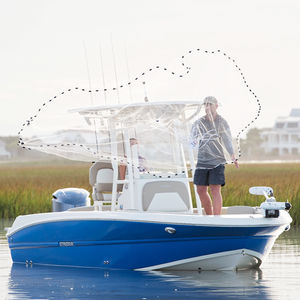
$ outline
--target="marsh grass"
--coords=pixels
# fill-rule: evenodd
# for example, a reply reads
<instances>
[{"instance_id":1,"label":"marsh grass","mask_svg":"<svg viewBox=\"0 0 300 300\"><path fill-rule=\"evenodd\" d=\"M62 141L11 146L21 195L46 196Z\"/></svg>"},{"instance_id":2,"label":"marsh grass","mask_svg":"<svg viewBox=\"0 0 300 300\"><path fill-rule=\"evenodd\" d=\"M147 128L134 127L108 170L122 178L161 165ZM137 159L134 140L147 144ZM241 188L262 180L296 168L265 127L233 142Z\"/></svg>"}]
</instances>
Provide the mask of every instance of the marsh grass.
<instances>
[{"instance_id":1,"label":"marsh grass","mask_svg":"<svg viewBox=\"0 0 300 300\"><path fill-rule=\"evenodd\" d=\"M32 165L24 164L18 165L6 164L0 166L0 217L5 218L13 218L20 214L24 214L51 211L51 203L52 195L57 189L69 187L77 187L86 189L91 192L91 188L88 181L88 175L90 164L61 164L51 165L44 164ZM286 163L284 164L241 164L240 168L236 169L231 165L226 166L226 184L222 191L224 202L223 206L242 205L259 206L264 199L263 196L250 195L248 191L250 186L272 186L277 201L284 201L289 200L293 206L290 212L293 219L294 224L300 225L300 163Z\"/></svg>"},{"instance_id":2,"label":"marsh grass","mask_svg":"<svg viewBox=\"0 0 300 300\"><path fill-rule=\"evenodd\" d=\"M242 164L239 169L235 169L232 165L226 167L226 184L222 192L224 200L224 206L239 205L259 206L262 201L264 201L264 196L251 195L248 191L250 186L269 186L273 188L274 194L277 201L289 201L293 206L290 212L293 219L293 223L300 226L300 163L279 163L277 164Z\"/></svg>"},{"instance_id":3,"label":"marsh grass","mask_svg":"<svg viewBox=\"0 0 300 300\"><path fill-rule=\"evenodd\" d=\"M37 165L29 165L25 164L20 166L14 165L4 165L0 166L0 217L5 218L11 218L21 214L25 214L41 212L51 211L51 203L52 195L57 189L69 187L76 187L83 188L90 190L88 179L88 173L90 164L70 165L71 164L61 165L45 165L41 164Z\"/></svg>"}]
</instances>

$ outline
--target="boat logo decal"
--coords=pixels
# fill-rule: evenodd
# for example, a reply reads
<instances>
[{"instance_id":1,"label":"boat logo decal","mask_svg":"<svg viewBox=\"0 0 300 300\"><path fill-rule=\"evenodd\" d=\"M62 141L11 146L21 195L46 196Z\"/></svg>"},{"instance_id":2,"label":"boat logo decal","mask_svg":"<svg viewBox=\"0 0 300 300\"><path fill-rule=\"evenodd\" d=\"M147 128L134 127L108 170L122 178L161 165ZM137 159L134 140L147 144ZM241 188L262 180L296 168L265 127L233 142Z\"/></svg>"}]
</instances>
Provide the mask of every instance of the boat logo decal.
<instances>
[{"instance_id":1,"label":"boat logo decal","mask_svg":"<svg viewBox=\"0 0 300 300\"><path fill-rule=\"evenodd\" d=\"M66 241L64 242L59 242L59 246L62 247L69 247L74 246L74 242Z\"/></svg>"}]
</instances>

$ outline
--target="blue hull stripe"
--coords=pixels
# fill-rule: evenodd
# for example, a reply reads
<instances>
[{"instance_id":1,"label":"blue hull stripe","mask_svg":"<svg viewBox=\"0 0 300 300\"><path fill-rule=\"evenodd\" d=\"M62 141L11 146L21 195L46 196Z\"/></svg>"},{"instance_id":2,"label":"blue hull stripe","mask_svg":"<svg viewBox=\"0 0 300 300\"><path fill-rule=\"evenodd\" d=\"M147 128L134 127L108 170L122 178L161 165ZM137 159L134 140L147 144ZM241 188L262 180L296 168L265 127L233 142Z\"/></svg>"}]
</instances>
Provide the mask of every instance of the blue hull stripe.
<instances>
[{"instance_id":1,"label":"blue hull stripe","mask_svg":"<svg viewBox=\"0 0 300 300\"><path fill-rule=\"evenodd\" d=\"M140 243L138 244L149 243L166 243L171 241L172 240L155 239L151 239L153 240L147 239L149 240L138 240L140 241L132 240L128 240L106 241L82 241L72 242L72 246L96 246L105 245L126 244L133 244ZM12 249L30 248L34 248L57 247L63 247L58 243L60 242L53 242L49 243L10 243L9 247ZM220 238L212 237L206 237L204 238L195 238L193 239L189 238L183 239L185 238L177 239L176 238L176 242L187 242L191 241L192 242L201 239L201 241L217 240ZM265 237L261 236L257 236L254 238L258 239L260 238L265 239ZM239 239L242 237L232 237L230 239ZM224 241L228 239L228 237L223 237Z\"/></svg>"}]
</instances>

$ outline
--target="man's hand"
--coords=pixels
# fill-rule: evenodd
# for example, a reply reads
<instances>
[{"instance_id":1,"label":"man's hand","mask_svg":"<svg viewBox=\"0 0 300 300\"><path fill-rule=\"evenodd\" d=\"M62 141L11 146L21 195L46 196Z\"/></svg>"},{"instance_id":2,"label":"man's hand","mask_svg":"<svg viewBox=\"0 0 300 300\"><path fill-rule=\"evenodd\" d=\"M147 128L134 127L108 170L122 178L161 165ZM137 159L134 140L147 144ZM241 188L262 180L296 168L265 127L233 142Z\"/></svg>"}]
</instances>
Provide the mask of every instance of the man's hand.
<instances>
[{"instance_id":1,"label":"man's hand","mask_svg":"<svg viewBox=\"0 0 300 300\"><path fill-rule=\"evenodd\" d=\"M235 159L234 162L236 168L239 168L239 164L237 159Z\"/></svg>"},{"instance_id":2,"label":"man's hand","mask_svg":"<svg viewBox=\"0 0 300 300\"><path fill-rule=\"evenodd\" d=\"M237 159L233 156L232 155L232 160L235 165L236 168L239 168L239 164Z\"/></svg>"}]
</instances>

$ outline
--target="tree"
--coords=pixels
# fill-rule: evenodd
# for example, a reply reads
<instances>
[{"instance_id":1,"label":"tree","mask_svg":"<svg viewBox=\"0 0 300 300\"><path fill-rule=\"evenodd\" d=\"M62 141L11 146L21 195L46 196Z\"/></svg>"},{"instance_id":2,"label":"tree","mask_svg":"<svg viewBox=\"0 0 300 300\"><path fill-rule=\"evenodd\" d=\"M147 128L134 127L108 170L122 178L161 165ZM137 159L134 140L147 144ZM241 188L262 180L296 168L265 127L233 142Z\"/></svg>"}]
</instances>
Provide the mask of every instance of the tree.
<instances>
[{"instance_id":1,"label":"tree","mask_svg":"<svg viewBox=\"0 0 300 300\"><path fill-rule=\"evenodd\" d=\"M247 132L246 137L246 139L242 139L241 142L241 149L242 155L244 155L249 158L259 158L262 156L261 155L265 154L264 150L262 147L263 140L261 137L261 130L257 128L252 128Z\"/></svg>"}]
</instances>

